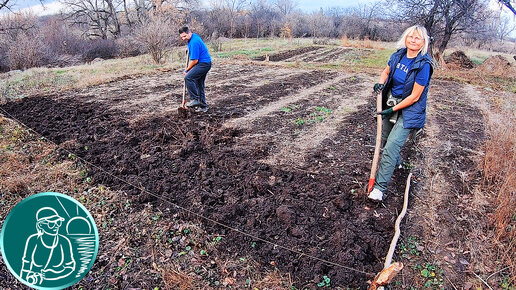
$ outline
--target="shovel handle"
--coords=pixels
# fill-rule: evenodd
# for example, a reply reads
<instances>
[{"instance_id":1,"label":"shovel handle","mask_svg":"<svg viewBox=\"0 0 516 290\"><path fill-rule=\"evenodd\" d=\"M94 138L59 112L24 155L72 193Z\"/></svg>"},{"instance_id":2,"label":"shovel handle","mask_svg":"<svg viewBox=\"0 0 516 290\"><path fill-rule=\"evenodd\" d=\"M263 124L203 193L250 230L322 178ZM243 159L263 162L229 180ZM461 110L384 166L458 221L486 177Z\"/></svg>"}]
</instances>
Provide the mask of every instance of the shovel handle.
<instances>
[{"instance_id":1,"label":"shovel handle","mask_svg":"<svg viewBox=\"0 0 516 290\"><path fill-rule=\"evenodd\" d=\"M184 108L185 108L186 101L185 97L186 93L186 81L184 81L183 86L182 102L181 107ZM185 69L188 68L189 62L189 53L188 48L185 52L186 56L186 65Z\"/></svg>"},{"instance_id":2,"label":"shovel handle","mask_svg":"<svg viewBox=\"0 0 516 290\"><path fill-rule=\"evenodd\" d=\"M376 117L377 118L377 122L376 141L375 148L372 165L369 180L367 193L368 193L372 190L374 185L377 168L379 159L381 143L382 121L382 117L379 113ZM377 93L377 112L383 111L382 110L382 95L381 93Z\"/></svg>"}]
</instances>

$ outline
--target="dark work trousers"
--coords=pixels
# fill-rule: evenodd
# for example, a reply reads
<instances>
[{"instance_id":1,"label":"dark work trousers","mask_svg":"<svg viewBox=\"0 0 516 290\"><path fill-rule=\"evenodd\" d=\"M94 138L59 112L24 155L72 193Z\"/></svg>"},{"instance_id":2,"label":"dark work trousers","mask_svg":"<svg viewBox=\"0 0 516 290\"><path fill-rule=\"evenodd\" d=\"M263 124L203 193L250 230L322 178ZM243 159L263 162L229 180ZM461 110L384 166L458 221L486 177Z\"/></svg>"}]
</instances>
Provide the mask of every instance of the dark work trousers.
<instances>
[{"instance_id":1,"label":"dark work trousers","mask_svg":"<svg viewBox=\"0 0 516 290\"><path fill-rule=\"evenodd\" d=\"M206 76L208 72L211 68L211 63L200 62L196 64L193 68L188 71L184 78L185 80L187 89L191 100L196 100L200 102L202 107L207 107L206 99L205 94L205 82Z\"/></svg>"}]
</instances>

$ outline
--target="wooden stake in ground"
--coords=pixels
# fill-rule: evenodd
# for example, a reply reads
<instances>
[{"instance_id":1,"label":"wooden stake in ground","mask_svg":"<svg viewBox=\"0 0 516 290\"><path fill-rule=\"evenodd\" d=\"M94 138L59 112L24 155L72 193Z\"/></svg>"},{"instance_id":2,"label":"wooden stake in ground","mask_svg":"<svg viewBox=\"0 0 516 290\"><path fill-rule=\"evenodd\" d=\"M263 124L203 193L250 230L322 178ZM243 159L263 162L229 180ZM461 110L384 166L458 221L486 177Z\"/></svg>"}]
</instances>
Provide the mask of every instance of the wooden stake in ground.
<instances>
[{"instance_id":1,"label":"wooden stake in ground","mask_svg":"<svg viewBox=\"0 0 516 290\"><path fill-rule=\"evenodd\" d=\"M375 177L378 165L378 163L380 152L381 143L382 123L382 115L378 114L377 113L376 119L377 117L377 124L376 141L374 155L371 169L367 192L368 193L370 193L373 188L375 181ZM377 92L377 112L381 112L382 110L382 95L380 91L378 94Z\"/></svg>"}]
</instances>

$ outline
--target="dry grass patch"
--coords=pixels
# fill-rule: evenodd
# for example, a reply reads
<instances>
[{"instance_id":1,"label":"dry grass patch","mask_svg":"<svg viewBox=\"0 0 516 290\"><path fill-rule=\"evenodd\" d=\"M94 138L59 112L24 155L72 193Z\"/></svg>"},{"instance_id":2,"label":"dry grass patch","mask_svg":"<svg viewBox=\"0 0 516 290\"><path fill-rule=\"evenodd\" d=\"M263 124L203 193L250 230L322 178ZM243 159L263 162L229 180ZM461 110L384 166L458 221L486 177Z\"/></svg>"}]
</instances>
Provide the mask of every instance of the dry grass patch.
<instances>
[{"instance_id":1,"label":"dry grass patch","mask_svg":"<svg viewBox=\"0 0 516 290\"><path fill-rule=\"evenodd\" d=\"M371 40L367 38L362 40L358 39L349 39L349 38L345 36L341 38L341 44L343 47L362 48L381 50L387 49L385 48L392 49L395 45L392 43L376 41Z\"/></svg>"},{"instance_id":2,"label":"dry grass patch","mask_svg":"<svg viewBox=\"0 0 516 290\"><path fill-rule=\"evenodd\" d=\"M492 119L488 129L488 140L486 141L485 148L486 155L482 164L483 178L482 190L490 192L496 196L495 210L492 216L492 221L494 225L494 236L498 246L498 251L497 255L508 269L512 277L510 283L515 284L516 274L516 170L516 133L513 128L516 120L513 116L504 115L504 119Z\"/></svg>"},{"instance_id":3,"label":"dry grass patch","mask_svg":"<svg viewBox=\"0 0 516 290\"><path fill-rule=\"evenodd\" d=\"M0 101L13 98L21 98L29 95L54 92L63 90L78 89L110 82L132 76L140 76L155 73L161 71L170 71L182 67L184 54L178 52L185 48L177 48L169 54L171 55L164 64L155 65L149 55L145 55L120 59L115 59L96 61L86 64L61 68L33 68L23 71L17 71L0 74Z\"/></svg>"}]
</instances>

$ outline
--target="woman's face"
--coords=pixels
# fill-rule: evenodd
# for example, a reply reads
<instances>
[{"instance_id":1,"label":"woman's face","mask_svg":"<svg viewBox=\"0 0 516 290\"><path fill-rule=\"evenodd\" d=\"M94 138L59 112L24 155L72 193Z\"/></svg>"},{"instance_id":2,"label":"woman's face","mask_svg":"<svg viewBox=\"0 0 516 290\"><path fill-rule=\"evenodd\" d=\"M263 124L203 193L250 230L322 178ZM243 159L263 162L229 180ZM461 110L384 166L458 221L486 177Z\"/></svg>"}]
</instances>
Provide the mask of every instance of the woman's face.
<instances>
[{"instance_id":1,"label":"woman's face","mask_svg":"<svg viewBox=\"0 0 516 290\"><path fill-rule=\"evenodd\" d=\"M420 33L416 30L415 30L410 33L409 33L405 39L405 43L406 47L410 50L419 52L423 46L424 44L424 39Z\"/></svg>"}]
</instances>

